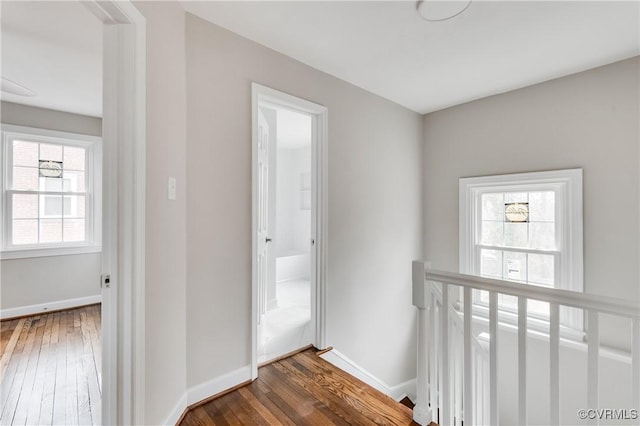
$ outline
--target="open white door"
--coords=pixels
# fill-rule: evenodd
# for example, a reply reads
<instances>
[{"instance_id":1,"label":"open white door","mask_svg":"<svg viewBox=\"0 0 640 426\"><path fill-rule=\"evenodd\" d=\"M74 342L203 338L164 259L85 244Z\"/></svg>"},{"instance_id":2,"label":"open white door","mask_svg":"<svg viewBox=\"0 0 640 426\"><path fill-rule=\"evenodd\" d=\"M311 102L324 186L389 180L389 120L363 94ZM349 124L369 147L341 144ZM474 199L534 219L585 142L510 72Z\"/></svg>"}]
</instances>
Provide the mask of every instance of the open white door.
<instances>
[{"instance_id":1,"label":"open white door","mask_svg":"<svg viewBox=\"0 0 640 426\"><path fill-rule=\"evenodd\" d=\"M268 251L270 239L268 234L269 228L269 151L270 147L269 134L269 125L267 119L261 111L258 111L258 177L257 187L258 193L257 220L258 224L257 231L257 254L256 252L257 266L258 302L258 327L262 327L267 307L267 288L269 273L269 260Z\"/></svg>"}]
</instances>

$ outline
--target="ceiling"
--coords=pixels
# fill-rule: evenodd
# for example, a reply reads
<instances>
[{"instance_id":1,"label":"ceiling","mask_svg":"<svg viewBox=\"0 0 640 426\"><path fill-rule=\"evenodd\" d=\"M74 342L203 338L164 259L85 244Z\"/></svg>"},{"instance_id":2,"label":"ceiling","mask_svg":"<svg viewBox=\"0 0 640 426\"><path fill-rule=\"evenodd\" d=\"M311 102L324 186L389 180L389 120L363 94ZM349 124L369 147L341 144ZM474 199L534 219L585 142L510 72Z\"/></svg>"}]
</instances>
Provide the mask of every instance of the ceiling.
<instances>
[{"instance_id":1,"label":"ceiling","mask_svg":"<svg viewBox=\"0 0 640 426\"><path fill-rule=\"evenodd\" d=\"M496 1L474 0L465 12L450 21L429 23L417 15L415 1L303 1L267 1L182 1L185 10L305 63L420 113L425 113L581 71L638 55L640 51L640 1L525 1L512 0ZM1 5L2 59L0 72L3 76L36 92L34 98L2 94L2 100L94 116L102 116L102 24L79 2L2 1Z\"/></svg>"},{"instance_id":2,"label":"ceiling","mask_svg":"<svg viewBox=\"0 0 640 426\"><path fill-rule=\"evenodd\" d=\"M5 101L35 106L98 117L102 115L102 24L87 8L77 1L44 1L40 2L24 1L9 1L2 0L0 4L1 10L1 75L35 92L36 96L30 97L13 95L2 92L1 99Z\"/></svg>"},{"instance_id":3,"label":"ceiling","mask_svg":"<svg viewBox=\"0 0 640 426\"><path fill-rule=\"evenodd\" d=\"M492 1L474 0L466 11L454 19L443 22L427 22L417 14L415 1L263 1L207 2L183 1L182 5L187 11L300 61L420 113L425 113L556 78L638 55L640 51L639 1Z\"/></svg>"}]
</instances>

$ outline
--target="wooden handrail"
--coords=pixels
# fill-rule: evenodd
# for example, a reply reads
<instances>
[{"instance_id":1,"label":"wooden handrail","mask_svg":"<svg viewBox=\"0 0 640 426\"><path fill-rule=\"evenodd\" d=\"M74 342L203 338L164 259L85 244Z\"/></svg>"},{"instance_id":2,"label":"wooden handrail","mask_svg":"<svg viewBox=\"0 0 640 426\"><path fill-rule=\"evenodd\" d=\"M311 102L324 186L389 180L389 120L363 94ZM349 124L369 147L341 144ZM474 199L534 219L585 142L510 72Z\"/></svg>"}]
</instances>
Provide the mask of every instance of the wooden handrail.
<instances>
[{"instance_id":1,"label":"wooden handrail","mask_svg":"<svg viewBox=\"0 0 640 426\"><path fill-rule=\"evenodd\" d=\"M640 320L640 301L633 301L566 290L529 285L450 272L428 269L425 273L425 280L430 281L441 282L481 290L492 291L502 294L525 297L531 299L572 307L597 311Z\"/></svg>"}]
</instances>

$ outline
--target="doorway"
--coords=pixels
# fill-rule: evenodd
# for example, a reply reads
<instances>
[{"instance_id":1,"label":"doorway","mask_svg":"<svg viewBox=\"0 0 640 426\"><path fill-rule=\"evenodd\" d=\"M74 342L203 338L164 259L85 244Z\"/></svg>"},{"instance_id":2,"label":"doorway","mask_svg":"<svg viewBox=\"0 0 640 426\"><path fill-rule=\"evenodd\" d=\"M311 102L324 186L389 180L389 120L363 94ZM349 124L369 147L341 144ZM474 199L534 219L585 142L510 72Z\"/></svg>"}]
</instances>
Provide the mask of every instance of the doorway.
<instances>
[{"instance_id":1,"label":"doorway","mask_svg":"<svg viewBox=\"0 0 640 426\"><path fill-rule=\"evenodd\" d=\"M257 366L271 361L309 345L323 346L324 282L324 261L323 250L325 243L323 224L326 204L323 190L326 126L327 111L325 107L255 84L253 88L253 327L253 376L257 378Z\"/></svg>"},{"instance_id":2,"label":"doorway","mask_svg":"<svg viewBox=\"0 0 640 426\"><path fill-rule=\"evenodd\" d=\"M1 2L2 60L1 115L2 151L0 155L2 235L0 260L2 349L2 375L0 395L0 424L102 424L103 352L102 324L111 318L103 314L101 285L103 209L102 201L103 151L102 129L103 23L80 2Z\"/></svg>"}]
</instances>

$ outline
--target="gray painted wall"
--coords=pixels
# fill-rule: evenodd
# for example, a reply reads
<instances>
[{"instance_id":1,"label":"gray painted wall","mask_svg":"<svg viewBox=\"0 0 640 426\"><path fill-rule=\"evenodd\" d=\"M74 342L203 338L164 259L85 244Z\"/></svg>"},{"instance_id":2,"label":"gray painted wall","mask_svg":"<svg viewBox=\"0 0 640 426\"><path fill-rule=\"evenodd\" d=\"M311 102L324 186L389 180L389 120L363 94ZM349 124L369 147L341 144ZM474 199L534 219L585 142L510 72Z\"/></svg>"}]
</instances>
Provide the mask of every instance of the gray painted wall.
<instances>
[{"instance_id":1,"label":"gray painted wall","mask_svg":"<svg viewBox=\"0 0 640 426\"><path fill-rule=\"evenodd\" d=\"M422 201L422 131L420 115L200 19L187 14L187 229L187 382L190 387L250 364L251 346L251 81L327 106L329 111L329 209L327 342L390 385L395 385L415 377L415 312L411 304L411 260L422 257L423 228Z\"/></svg>"},{"instance_id":2,"label":"gray painted wall","mask_svg":"<svg viewBox=\"0 0 640 426\"><path fill-rule=\"evenodd\" d=\"M100 252L91 254L0 260L0 280L1 286L0 309L15 308L97 295L101 294L100 282L101 260ZM98 136L102 134L102 123L100 118L91 117L6 102L0 104L0 122L8 124Z\"/></svg>"},{"instance_id":3,"label":"gray painted wall","mask_svg":"<svg viewBox=\"0 0 640 426\"><path fill-rule=\"evenodd\" d=\"M177 2L142 2L134 3L146 19L147 41L147 82L146 189L146 205L145 356L145 423L151 425L163 424L169 415L180 402L186 390L186 235L186 107L185 76L185 12ZM177 196L175 201L167 200L167 182L169 175L177 179Z\"/></svg>"},{"instance_id":4,"label":"gray painted wall","mask_svg":"<svg viewBox=\"0 0 640 426\"><path fill-rule=\"evenodd\" d=\"M640 58L636 57L628 60L429 114L424 117L425 158L425 258L437 269L458 271L458 179L462 177L572 168L584 168L584 287L586 292L631 300L640 300L639 271L639 159L639 71ZM616 347L629 347L630 323L606 317L601 323L601 338L603 343Z\"/></svg>"},{"instance_id":5,"label":"gray painted wall","mask_svg":"<svg viewBox=\"0 0 640 426\"><path fill-rule=\"evenodd\" d=\"M75 133L97 136L102 136L102 122L101 118L81 115L65 112L18 104L1 101L0 107L1 123L25 126Z\"/></svg>"}]
</instances>

